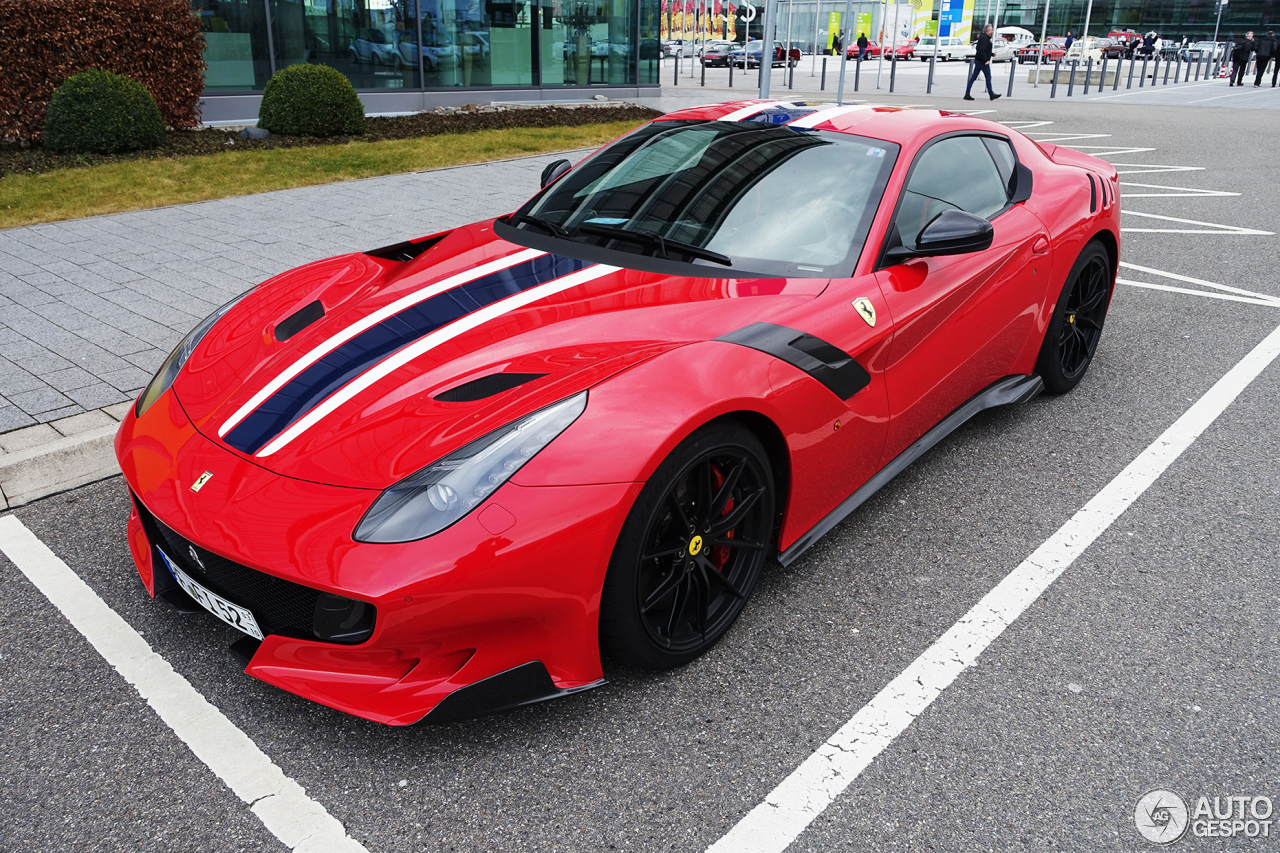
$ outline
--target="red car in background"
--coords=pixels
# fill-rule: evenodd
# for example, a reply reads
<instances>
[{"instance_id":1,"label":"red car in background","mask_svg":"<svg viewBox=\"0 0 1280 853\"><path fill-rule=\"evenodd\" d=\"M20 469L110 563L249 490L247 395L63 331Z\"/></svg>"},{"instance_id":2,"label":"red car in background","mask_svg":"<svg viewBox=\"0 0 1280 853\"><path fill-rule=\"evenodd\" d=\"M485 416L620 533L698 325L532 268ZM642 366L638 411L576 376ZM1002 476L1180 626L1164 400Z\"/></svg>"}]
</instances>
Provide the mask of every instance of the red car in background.
<instances>
[{"instance_id":1,"label":"red car in background","mask_svg":"<svg viewBox=\"0 0 1280 853\"><path fill-rule=\"evenodd\" d=\"M914 55L915 41L900 43L894 48L888 45L882 47L877 41L871 40L868 47L867 57L879 57L883 53L887 56L893 54L899 59L908 59ZM846 55L849 60L856 60L859 55L859 50L856 44L846 49Z\"/></svg>"},{"instance_id":2,"label":"red car in background","mask_svg":"<svg viewBox=\"0 0 1280 853\"><path fill-rule=\"evenodd\" d=\"M561 159L542 171L542 189L515 213L376 249L313 262L258 284L199 324L165 361L122 422L114 446L132 501L126 538L147 593L194 612L202 608L237 630L247 674L314 701L379 723L447 722L572 694L604 683L603 655L645 669L675 668L704 654L733 624L773 559L787 566L914 460L982 410L1073 389L1092 363L1113 291L1121 240L1117 169L1094 156L1032 139L995 121L950 112L779 101L742 101L679 110L641 126L576 164ZM210 621L183 631L219 643L226 627ZM1046 421L1070 416L1057 404L1026 415Z\"/></svg>"},{"instance_id":3,"label":"red car in background","mask_svg":"<svg viewBox=\"0 0 1280 853\"><path fill-rule=\"evenodd\" d=\"M1044 55L1043 64L1051 64L1066 55L1065 38L1049 38L1044 46ZM1018 64L1027 63L1036 64L1042 49L1042 44L1034 43L1018 50L1016 55Z\"/></svg>"}]
</instances>

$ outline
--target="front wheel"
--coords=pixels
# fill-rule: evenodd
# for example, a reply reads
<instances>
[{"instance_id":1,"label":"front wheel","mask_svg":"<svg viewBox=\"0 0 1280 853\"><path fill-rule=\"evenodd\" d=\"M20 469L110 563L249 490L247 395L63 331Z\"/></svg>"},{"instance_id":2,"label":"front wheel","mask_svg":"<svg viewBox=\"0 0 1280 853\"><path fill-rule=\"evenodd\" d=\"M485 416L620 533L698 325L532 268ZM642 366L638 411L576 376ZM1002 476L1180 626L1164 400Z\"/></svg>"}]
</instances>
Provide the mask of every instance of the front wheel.
<instances>
[{"instance_id":1,"label":"front wheel","mask_svg":"<svg viewBox=\"0 0 1280 853\"><path fill-rule=\"evenodd\" d=\"M1111 274L1110 258L1105 248L1096 239L1086 246L1073 266L1053 312L1036 366L1048 392L1058 394L1072 390L1084 376L1096 350L1109 305Z\"/></svg>"},{"instance_id":2,"label":"front wheel","mask_svg":"<svg viewBox=\"0 0 1280 853\"><path fill-rule=\"evenodd\" d=\"M633 505L614 550L603 587L600 614L601 649L614 658L646 669L667 669L688 663L708 650L732 625L750 597L772 544L774 512L774 483L767 453L754 434L737 421L727 420L708 425L687 438L659 466Z\"/></svg>"}]
</instances>

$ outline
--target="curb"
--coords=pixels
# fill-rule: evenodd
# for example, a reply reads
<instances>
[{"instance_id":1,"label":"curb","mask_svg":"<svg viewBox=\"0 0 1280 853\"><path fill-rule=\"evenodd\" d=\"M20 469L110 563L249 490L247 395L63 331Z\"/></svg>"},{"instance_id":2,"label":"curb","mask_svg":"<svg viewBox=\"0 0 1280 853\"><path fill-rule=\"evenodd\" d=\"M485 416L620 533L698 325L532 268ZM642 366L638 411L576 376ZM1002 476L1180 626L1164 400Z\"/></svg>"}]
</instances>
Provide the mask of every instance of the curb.
<instances>
[{"instance_id":1,"label":"curb","mask_svg":"<svg viewBox=\"0 0 1280 853\"><path fill-rule=\"evenodd\" d=\"M121 421L133 403L126 402L56 421L23 428L0 434L0 511L22 506L40 498L113 476L120 473L114 453L114 438Z\"/></svg>"}]
</instances>

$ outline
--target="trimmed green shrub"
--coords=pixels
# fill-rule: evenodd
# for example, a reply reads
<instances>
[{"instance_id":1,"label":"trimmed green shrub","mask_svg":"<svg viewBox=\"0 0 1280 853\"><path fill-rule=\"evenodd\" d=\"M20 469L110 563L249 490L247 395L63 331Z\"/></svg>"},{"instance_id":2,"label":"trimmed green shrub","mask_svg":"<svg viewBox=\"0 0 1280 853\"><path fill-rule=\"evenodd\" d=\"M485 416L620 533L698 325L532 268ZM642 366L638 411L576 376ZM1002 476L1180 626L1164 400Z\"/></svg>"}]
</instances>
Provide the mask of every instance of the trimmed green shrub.
<instances>
[{"instance_id":1,"label":"trimmed green shrub","mask_svg":"<svg viewBox=\"0 0 1280 853\"><path fill-rule=\"evenodd\" d=\"M276 134L321 137L364 134L366 125L364 109L350 81L336 69L322 65L299 64L287 67L275 73L266 84L260 107L258 126Z\"/></svg>"},{"instance_id":2,"label":"trimmed green shrub","mask_svg":"<svg viewBox=\"0 0 1280 853\"><path fill-rule=\"evenodd\" d=\"M108 154L156 147L165 140L165 126L156 102L144 85L128 77L100 69L89 69L68 77L54 93L49 103L45 131L45 144L52 151L63 153L95 153Z\"/></svg>"}]
</instances>

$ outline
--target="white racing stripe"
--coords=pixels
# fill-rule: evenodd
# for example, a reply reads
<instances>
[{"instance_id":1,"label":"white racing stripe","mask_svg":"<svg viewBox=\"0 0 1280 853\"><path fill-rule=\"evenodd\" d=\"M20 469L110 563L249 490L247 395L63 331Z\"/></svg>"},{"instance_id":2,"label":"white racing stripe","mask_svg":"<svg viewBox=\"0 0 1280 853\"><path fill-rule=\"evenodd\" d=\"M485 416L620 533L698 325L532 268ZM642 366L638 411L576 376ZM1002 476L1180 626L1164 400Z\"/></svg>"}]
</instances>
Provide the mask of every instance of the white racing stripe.
<instances>
[{"instance_id":1,"label":"white racing stripe","mask_svg":"<svg viewBox=\"0 0 1280 853\"><path fill-rule=\"evenodd\" d=\"M458 286L540 256L547 253L532 249L524 249L513 254L482 264L464 272L456 274L405 296L370 314L318 345L274 378L219 427L218 436L224 436L267 399L304 370L352 338L403 310Z\"/></svg>"},{"instance_id":2,"label":"white racing stripe","mask_svg":"<svg viewBox=\"0 0 1280 853\"><path fill-rule=\"evenodd\" d=\"M344 827L265 755L250 738L213 706L162 658L74 572L13 515L0 518L0 549L101 655L141 696L196 756L216 774L250 809L273 835L296 853L367 853L366 848L346 834Z\"/></svg>"},{"instance_id":3,"label":"white racing stripe","mask_svg":"<svg viewBox=\"0 0 1280 853\"><path fill-rule=\"evenodd\" d=\"M963 617L861 709L710 849L708 853L781 853L965 670L1130 506L1134 503L1221 413L1280 353L1280 331L1277 327L1055 533L975 605Z\"/></svg>"},{"instance_id":4,"label":"white racing stripe","mask_svg":"<svg viewBox=\"0 0 1280 853\"><path fill-rule=\"evenodd\" d=\"M849 113L873 109L878 105L867 104L865 105L848 105L840 106L834 105L820 109L818 112L807 115L788 123L786 126L796 128L812 128L818 124Z\"/></svg>"},{"instance_id":5,"label":"white racing stripe","mask_svg":"<svg viewBox=\"0 0 1280 853\"><path fill-rule=\"evenodd\" d=\"M785 105L791 105L792 101L772 101L754 104L733 111L717 119L718 121L733 122L737 122L763 111L775 107Z\"/></svg>"},{"instance_id":6,"label":"white racing stripe","mask_svg":"<svg viewBox=\"0 0 1280 853\"><path fill-rule=\"evenodd\" d=\"M385 359L328 397L255 454L260 458L272 455L326 416L361 392L435 347L502 315L523 307L538 300L617 271L618 267L595 265L516 294L472 313L422 338Z\"/></svg>"}]
</instances>

